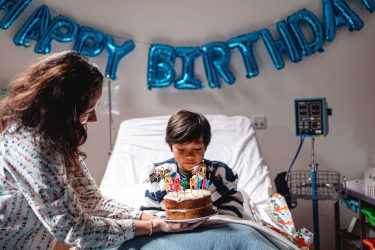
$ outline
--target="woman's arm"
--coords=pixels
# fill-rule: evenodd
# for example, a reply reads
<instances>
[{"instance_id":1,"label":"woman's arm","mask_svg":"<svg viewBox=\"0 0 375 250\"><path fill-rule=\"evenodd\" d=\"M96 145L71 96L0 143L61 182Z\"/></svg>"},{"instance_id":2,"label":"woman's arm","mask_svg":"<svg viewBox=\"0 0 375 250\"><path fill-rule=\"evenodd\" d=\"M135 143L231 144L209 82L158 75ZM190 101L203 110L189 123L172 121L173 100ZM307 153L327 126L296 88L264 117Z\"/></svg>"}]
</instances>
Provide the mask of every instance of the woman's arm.
<instances>
[{"instance_id":1,"label":"woman's arm","mask_svg":"<svg viewBox=\"0 0 375 250\"><path fill-rule=\"evenodd\" d=\"M138 219L142 213L139 209L132 208L125 205L117 201L103 195L102 194L94 179L92 177L85 163L81 159L81 167L80 171L76 171L69 174L69 178L74 188L77 192L78 197L82 206L91 214L95 216L102 217L118 219ZM127 193L124 193L125 198L126 197Z\"/></svg>"},{"instance_id":2,"label":"woman's arm","mask_svg":"<svg viewBox=\"0 0 375 250\"><path fill-rule=\"evenodd\" d=\"M45 228L54 236L58 239L70 245L91 248L97 248L114 247L135 236L135 223L129 219L112 219L93 216L82 208L80 202L75 193L67 178L65 169L59 156L52 153L47 149L42 147L34 141L34 137L25 133L9 136L4 144L4 151L1 158L3 169L4 178L8 180L20 192L27 202L32 211L29 216L37 216Z\"/></svg>"}]
</instances>

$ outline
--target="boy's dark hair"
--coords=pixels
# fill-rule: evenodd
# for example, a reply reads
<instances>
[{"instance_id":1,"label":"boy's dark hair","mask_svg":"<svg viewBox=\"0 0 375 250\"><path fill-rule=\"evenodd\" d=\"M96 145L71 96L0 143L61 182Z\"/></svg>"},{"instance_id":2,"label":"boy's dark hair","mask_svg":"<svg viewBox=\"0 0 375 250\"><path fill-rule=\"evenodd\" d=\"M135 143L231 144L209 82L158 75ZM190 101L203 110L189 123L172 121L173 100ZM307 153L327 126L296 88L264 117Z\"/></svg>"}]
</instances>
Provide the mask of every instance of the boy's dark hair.
<instances>
[{"instance_id":1,"label":"boy's dark hair","mask_svg":"<svg viewBox=\"0 0 375 250\"><path fill-rule=\"evenodd\" d=\"M209 123L205 116L201 114L192 112L185 110L181 110L175 114L170 117L166 130L166 136L165 140L171 149L173 144L178 143L184 143L193 141L198 140L202 135L204 145L206 150L210 142L211 138L211 128Z\"/></svg>"}]
</instances>

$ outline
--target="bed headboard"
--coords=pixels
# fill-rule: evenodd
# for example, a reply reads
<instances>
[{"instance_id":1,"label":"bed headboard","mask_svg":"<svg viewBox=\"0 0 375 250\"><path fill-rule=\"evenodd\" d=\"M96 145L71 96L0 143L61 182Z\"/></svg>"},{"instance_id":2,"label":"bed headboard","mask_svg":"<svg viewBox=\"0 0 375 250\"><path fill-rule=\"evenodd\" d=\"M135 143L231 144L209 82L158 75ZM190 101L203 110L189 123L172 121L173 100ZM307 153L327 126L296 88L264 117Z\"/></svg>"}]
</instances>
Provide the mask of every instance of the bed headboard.
<instances>
[{"instance_id":1,"label":"bed headboard","mask_svg":"<svg viewBox=\"0 0 375 250\"><path fill-rule=\"evenodd\" d=\"M173 156L168 146L165 142L165 131L168 120L170 116L158 116L154 117L136 118L123 121L120 126L115 144L104 175L101 184L101 189L103 193L114 198L120 194L115 195L114 193L124 189L138 184L139 186L147 177L147 166L153 163L165 160ZM255 132L249 119L243 116L207 115L206 116L210 123L212 132L212 139L204 157L211 160L218 160L224 162L238 173L239 177L238 188L247 193L252 200L257 203L265 201L268 198L272 188L268 169L261 155Z\"/></svg>"}]
</instances>

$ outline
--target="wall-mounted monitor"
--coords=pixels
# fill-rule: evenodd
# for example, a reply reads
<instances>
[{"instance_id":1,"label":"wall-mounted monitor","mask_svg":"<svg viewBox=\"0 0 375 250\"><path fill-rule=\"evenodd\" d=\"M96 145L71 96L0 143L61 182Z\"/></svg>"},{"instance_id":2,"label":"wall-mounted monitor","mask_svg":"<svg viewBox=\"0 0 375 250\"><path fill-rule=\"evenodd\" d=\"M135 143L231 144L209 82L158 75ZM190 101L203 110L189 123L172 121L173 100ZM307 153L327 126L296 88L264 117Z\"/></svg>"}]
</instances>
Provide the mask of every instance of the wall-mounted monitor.
<instances>
[{"instance_id":1,"label":"wall-mounted monitor","mask_svg":"<svg viewBox=\"0 0 375 250\"><path fill-rule=\"evenodd\" d=\"M307 136L326 136L329 130L328 125L328 116L331 115L331 109L328 109L327 104L325 97L319 98L309 98L295 99L295 109L296 135L298 136L302 135Z\"/></svg>"}]
</instances>

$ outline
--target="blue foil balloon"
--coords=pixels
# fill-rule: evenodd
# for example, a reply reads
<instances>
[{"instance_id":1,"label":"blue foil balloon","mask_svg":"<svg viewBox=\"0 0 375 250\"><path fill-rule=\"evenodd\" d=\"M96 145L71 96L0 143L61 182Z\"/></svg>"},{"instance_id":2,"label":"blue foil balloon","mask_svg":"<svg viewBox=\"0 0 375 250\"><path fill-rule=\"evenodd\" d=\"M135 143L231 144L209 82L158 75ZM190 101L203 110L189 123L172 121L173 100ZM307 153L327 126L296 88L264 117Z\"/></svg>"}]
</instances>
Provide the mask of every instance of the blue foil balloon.
<instances>
[{"instance_id":1,"label":"blue foil balloon","mask_svg":"<svg viewBox=\"0 0 375 250\"><path fill-rule=\"evenodd\" d=\"M80 27L76 40L75 44L73 49L78 52L86 56L93 57L98 56L102 52L105 47L105 39L103 33L95 29L88 27Z\"/></svg>"},{"instance_id":2,"label":"blue foil balloon","mask_svg":"<svg viewBox=\"0 0 375 250\"><path fill-rule=\"evenodd\" d=\"M0 10L4 10L6 13L4 17L0 20L0 28L4 29L8 29L12 24L21 14L24 11L31 1L32 0L2 0L4 1L0 1Z\"/></svg>"},{"instance_id":3,"label":"blue foil balloon","mask_svg":"<svg viewBox=\"0 0 375 250\"><path fill-rule=\"evenodd\" d=\"M278 49L282 52L286 52L289 56L290 60L295 63L301 61L302 57L301 53L302 53L294 37L291 33L290 29L286 21L282 20L282 21L277 22L276 26L279 34L280 35L280 39L276 41Z\"/></svg>"},{"instance_id":4,"label":"blue foil balloon","mask_svg":"<svg viewBox=\"0 0 375 250\"><path fill-rule=\"evenodd\" d=\"M204 65L209 86L212 88L221 88L221 83L219 79L219 76L226 82L229 84L233 84L235 82L235 78L229 68L229 64L231 56L229 47L227 43L221 42L212 42L202 46Z\"/></svg>"},{"instance_id":5,"label":"blue foil balloon","mask_svg":"<svg viewBox=\"0 0 375 250\"><path fill-rule=\"evenodd\" d=\"M116 73L118 66L119 63L122 58L128 54L135 48L135 44L133 40L129 40L125 41L122 45L118 46L116 44L112 37L107 35L105 38L106 44L105 43L107 54L108 52L108 58L106 66L105 73L106 77L108 77L113 80L117 79Z\"/></svg>"},{"instance_id":6,"label":"blue foil balloon","mask_svg":"<svg viewBox=\"0 0 375 250\"><path fill-rule=\"evenodd\" d=\"M257 76L259 73L258 65L254 56L253 49L253 44L259 40L259 36L258 32L253 32L232 38L227 42L230 48L233 49L235 48L239 50L242 56L246 71L246 77L249 78Z\"/></svg>"},{"instance_id":7,"label":"blue foil balloon","mask_svg":"<svg viewBox=\"0 0 375 250\"><path fill-rule=\"evenodd\" d=\"M333 11L333 7L332 0L322 0L323 10L323 15L324 25L323 23L324 29L324 37L326 41L330 42L334 40L336 33L336 28L335 17Z\"/></svg>"},{"instance_id":8,"label":"blue foil balloon","mask_svg":"<svg viewBox=\"0 0 375 250\"><path fill-rule=\"evenodd\" d=\"M261 31L260 29L260 34L268 51L273 62L276 68L277 69L279 70L285 67L285 63L279 50L278 45L274 39L272 37L271 32L267 29L262 29Z\"/></svg>"},{"instance_id":9,"label":"blue foil balloon","mask_svg":"<svg viewBox=\"0 0 375 250\"><path fill-rule=\"evenodd\" d=\"M366 9L371 12L371 13L375 11L375 0L361 0L361 2Z\"/></svg>"},{"instance_id":10,"label":"blue foil balloon","mask_svg":"<svg viewBox=\"0 0 375 250\"><path fill-rule=\"evenodd\" d=\"M170 86L174 82L175 76L175 72L174 67L176 56L175 49L169 45L153 44L149 48L148 65L148 71L147 75L148 87L149 89L156 88L161 88Z\"/></svg>"},{"instance_id":11,"label":"blue foil balloon","mask_svg":"<svg viewBox=\"0 0 375 250\"><path fill-rule=\"evenodd\" d=\"M179 56L182 60L182 74L181 78L176 81L175 84L175 88L180 89L198 89L202 88L202 84L200 80L195 78L194 71L194 63L196 58L201 55L200 48L198 47L177 47L175 51L178 58Z\"/></svg>"},{"instance_id":12,"label":"blue foil balloon","mask_svg":"<svg viewBox=\"0 0 375 250\"><path fill-rule=\"evenodd\" d=\"M321 24L319 20L310 10L303 9L288 17L288 22L302 50L303 56L308 56L316 52L316 51L323 52L323 29ZM306 38L302 30L302 23L309 25L312 30L313 40L309 42Z\"/></svg>"},{"instance_id":13,"label":"blue foil balloon","mask_svg":"<svg viewBox=\"0 0 375 250\"><path fill-rule=\"evenodd\" d=\"M36 41L40 40L41 37L46 34L49 25L51 20L50 15L49 9L46 5L42 5L36 9L23 25L20 29L15 36L13 40L16 45L21 46L28 47L30 46L29 39L35 40Z\"/></svg>"},{"instance_id":14,"label":"blue foil balloon","mask_svg":"<svg viewBox=\"0 0 375 250\"><path fill-rule=\"evenodd\" d=\"M36 53L48 54L51 50L51 40L55 40L63 43L73 41L76 37L78 29L78 24L72 20L67 17L63 16L58 16L54 18L47 31L41 38L37 43L34 49Z\"/></svg>"},{"instance_id":15,"label":"blue foil balloon","mask_svg":"<svg viewBox=\"0 0 375 250\"><path fill-rule=\"evenodd\" d=\"M350 31L359 30L364 26L364 24L360 17L353 11L345 1L341 0L332 0L333 2L335 16L335 20L336 26L346 24L350 27L349 28Z\"/></svg>"}]
</instances>

